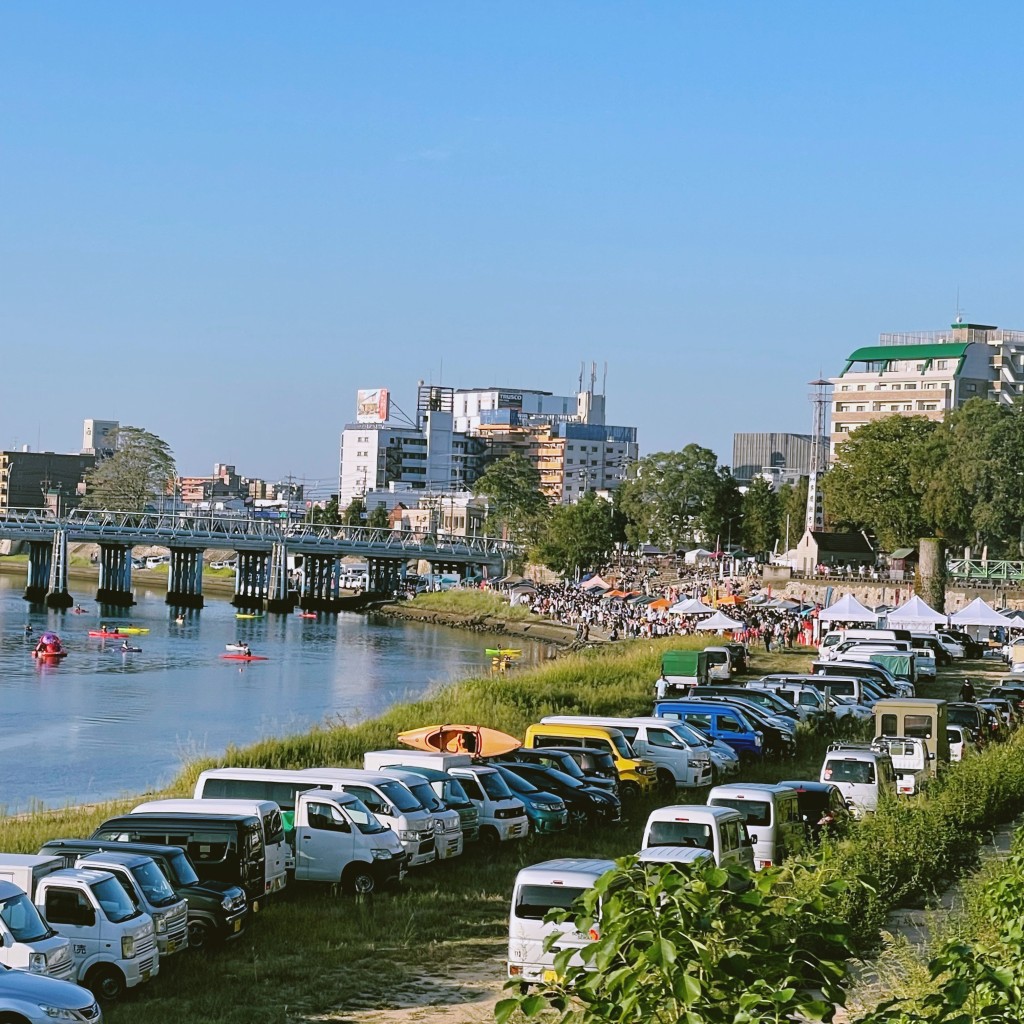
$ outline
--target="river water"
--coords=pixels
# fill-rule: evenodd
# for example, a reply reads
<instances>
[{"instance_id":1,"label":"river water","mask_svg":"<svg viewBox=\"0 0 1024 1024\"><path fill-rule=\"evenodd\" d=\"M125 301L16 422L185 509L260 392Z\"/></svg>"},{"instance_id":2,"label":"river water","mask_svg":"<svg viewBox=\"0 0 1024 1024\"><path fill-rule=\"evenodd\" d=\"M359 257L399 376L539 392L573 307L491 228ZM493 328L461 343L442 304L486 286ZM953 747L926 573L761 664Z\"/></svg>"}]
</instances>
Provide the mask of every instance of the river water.
<instances>
[{"instance_id":1,"label":"river water","mask_svg":"<svg viewBox=\"0 0 1024 1024\"><path fill-rule=\"evenodd\" d=\"M378 715L392 705L416 699L439 685L491 670L484 648L498 643L495 638L442 627L350 613L305 620L296 615L239 620L226 598L209 598L203 611L186 613L185 625L177 625L161 591L136 590L137 606L102 621L150 628L150 633L131 638L141 653L122 654L119 641L87 637L101 622L97 605L86 597L92 587L72 581L73 594L89 610L83 614L32 609L22 600L23 578L0 575L0 811L16 813L34 805L59 806L139 793L167 784L187 759L264 738L299 732L331 719L352 723ZM71 654L56 664L38 663L30 654L35 640L23 631L28 622L37 634L49 628L60 634ZM249 663L222 660L226 643L241 639L269 660ZM527 665L545 657L542 645L516 642Z\"/></svg>"}]
</instances>

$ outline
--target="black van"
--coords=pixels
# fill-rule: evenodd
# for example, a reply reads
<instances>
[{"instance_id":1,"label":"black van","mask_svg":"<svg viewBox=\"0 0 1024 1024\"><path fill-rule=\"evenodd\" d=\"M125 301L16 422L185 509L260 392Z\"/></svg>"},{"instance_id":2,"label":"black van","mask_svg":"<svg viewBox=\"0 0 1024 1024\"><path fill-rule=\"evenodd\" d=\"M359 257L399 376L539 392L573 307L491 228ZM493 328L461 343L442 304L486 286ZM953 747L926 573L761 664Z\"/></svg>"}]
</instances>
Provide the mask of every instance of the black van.
<instances>
[{"instance_id":1,"label":"black van","mask_svg":"<svg viewBox=\"0 0 1024 1024\"><path fill-rule=\"evenodd\" d=\"M154 844L178 847L185 850L201 877L239 885L245 890L254 914L259 908L259 901L264 895L265 852L261 819L254 815L219 815L140 813L110 818L98 827L91 838L117 842Z\"/></svg>"},{"instance_id":2,"label":"black van","mask_svg":"<svg viewBox=\"0 0 1024 1024\"><path fill-rule=\"evenodd\" d=\"M113 851L140 854L153 859L178 897L186 898L188 906L188 932L190 949L205 950L214 942L222 942L242 936L249 911L246 896L242 888L232 883L200 879L188 855L180 847L88 839L59 839L47 842L38 852L42 855L62 857L65 867L73 868L78 859L89 854Z\"/></svg>"}]
</instances>

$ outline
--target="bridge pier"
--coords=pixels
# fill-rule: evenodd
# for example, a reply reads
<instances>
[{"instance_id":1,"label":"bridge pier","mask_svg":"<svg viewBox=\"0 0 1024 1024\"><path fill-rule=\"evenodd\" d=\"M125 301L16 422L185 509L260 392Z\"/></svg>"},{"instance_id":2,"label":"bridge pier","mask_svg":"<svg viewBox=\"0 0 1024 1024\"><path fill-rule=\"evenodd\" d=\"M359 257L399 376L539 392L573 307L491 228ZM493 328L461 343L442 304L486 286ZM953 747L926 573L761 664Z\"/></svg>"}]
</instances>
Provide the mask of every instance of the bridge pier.
<instances>
[{"instance_id":1,"label":"bridge pier","mask_svg":"<svg viewBox=\"0 0 1024 1024\"><path fill-rule=\"evenodd\" d=\"M59 608L69 608L75 603L69 592L68 580L67 532L60 528L54 532L52 543L52 550L49 579L49 589L44 601L48 607Z\"/></svg>"},{"instance_id":2,"label":"bridge pier","mask_svg":"<svg viewBox=\"0 0 1024 1024\"><path fill-rule=\"evenodd\" d=\"M266 551L237 551L235 593L231 603L238 608L263 610L268 594L270 552Z\"/></svg>"},{"instance_id":3,"label":"bridge pier","mask_svg":"<svg viewBox=\"0 0 1024 1024\"><path fill-rule=\"evenodd\" d=\"M340 594L341 572L341 562L336 556L320 554L304 554L304 575L299 606L305 611L318 611L337 612L341 606Z\"/></svg>"},{"instance_id":4,"label":"bridge pier","mask_svg":"<svg viewBox=\"0 0 1024 1024\"><path fill-rule=\"evenodd\" d=\"M192 548L172 548L170 550L170 562L166 603L180 608L202 608L204 604L202 589L203 550Z\"/></svg>"},{"instance_id":5,"label":"bridge pier","mask_svg":"<svg viewBox=\"0 0 1024 1024\"><path fill-rule=\"evenodd\" d=\"M45 600L48 590L53 546L51 540L29 541L29 553L26 588L23 596L25 600L34 603L41 603Z\"/></svg>"},{"instance_id":6,"label":"bridge pier","mask_svg":"<svg viewBox=\"0 0 1024 1024\"><path fill-rule=\"evenodd\" d=\"M375 594L393 594L398 588L401 581L401 568L404 560L393 558L376 558L370 557L368 561L368 592Z\"/></svg>"},{"instance_id":7,"label":"bridge pier","mask_svg":"<svg viewBox=\"0 0 1024 1024\"><path fill-rule=\"evenodd\" d=\"M295 608L295 599L292 594L289 584L287 560L287 547L283 541L276 541L273 546L271 554L269 580L269 595L266 602L267 611L278 613L290 613Z\"/></svg>"},{"instance_id":8,"label":"bridge pier","mask_svg":"<svg viewBox=\"0 0 1024 1024\"><path fill-rule=\"evenodd\" d=\"M95 597L100 604L118 607L131 607L135 602L131 584L131 547L123 544L100 543L99 548L99 574L98 587Z\"/></svg>"}]
</instances>

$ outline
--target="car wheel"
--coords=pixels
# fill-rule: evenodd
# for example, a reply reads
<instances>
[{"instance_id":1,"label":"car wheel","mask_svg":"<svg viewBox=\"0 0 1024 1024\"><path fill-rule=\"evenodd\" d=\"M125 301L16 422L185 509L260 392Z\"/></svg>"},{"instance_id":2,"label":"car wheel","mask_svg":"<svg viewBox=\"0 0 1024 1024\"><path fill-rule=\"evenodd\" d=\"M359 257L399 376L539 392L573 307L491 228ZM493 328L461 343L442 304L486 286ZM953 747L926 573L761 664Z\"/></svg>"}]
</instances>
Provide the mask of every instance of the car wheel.
<instances>
[{"instance_id":1,"label":"car wheel","mask_svg":"<svg viewBox=\"0 0 1024 1024\"><path fill-rule=\"evenodd\" d=\"M657 780L659 794L670 795L675 791L675 777L666 769L658 769Z\"/></svg>"},{"instance_id":2,"label":"car wheel","mask_svg":"<svg viewBox=\"0 0 1024 1024\"><path fill-rule=\"evenodd\" d=\"M479 841L482 847L492 847L497 846L500 842L500 838L496 828L489 826L484 826L480 828Z\"/></svg>"},{"instance_id":3,"label":"car wheel","mask_svg":"<svg viewBox=\"0 0 1024 1024\"><path fill-rule=\"evenodd\" d=\"M94 968L87 979L87 986L98 998L108 1002L114 1002L122 997L126 989L126 983L125 978L121 971L115 967L107 965L102 965Z\"/></svg>"},{"instance_id":4,"label":"car wheel","mask_svg":"<svg viewBox=\"0 0 1024 1024\"><path fill-rule=\"evenodd\" d=\"M376 890L376 878L366 865L354 865L346 871L342 881L343 886L356 895L370 895Z\"/></svg>"},{"instance_id":5,"label":"car wheel","mask_svg":"<svg viewBox=\"0 0 1024 1024\"><path fill-rule=\"evenodd\" d=\"M620 784L620 787L623 801L632 801L640 798L640 788L635 782L627 781Z\"/></svg>"},{"instance_id":6,"label":"car wheel","mask_svg":"<svg viewBox=\"0 0 1024 1024\"><path fill-rule=\"evenodd\" d=\"M205 952L213 945L213 928L204 920L193 920L188 922L188 948L194 951Z\"/></svg>"}]
</instances>

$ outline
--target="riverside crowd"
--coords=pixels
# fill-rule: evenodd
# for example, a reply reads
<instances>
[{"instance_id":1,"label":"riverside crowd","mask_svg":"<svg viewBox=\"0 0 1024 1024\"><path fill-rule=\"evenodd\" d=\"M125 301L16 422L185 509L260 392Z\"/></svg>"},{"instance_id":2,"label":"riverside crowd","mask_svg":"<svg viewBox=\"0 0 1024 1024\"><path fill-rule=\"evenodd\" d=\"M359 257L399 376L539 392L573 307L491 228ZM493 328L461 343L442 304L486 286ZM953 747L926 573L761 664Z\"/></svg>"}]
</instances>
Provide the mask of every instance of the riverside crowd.
<instances>
[{"instance_id":1,"label":"riverside crowd","mask_svg":"<svg viewBox=\"0 0 1024 1024\"><path fill-rule=\"evenodd\" d=\"M736 600L735 587L722 587L721 581L711 580L694 581L689 589L679 584L667 587L653 599L638 599L637 595L617 596L622 591L589 590L567 584L542 586L522 594L519 601L528 605L533 613L575 629L577 638L585 642L598 635L609 640L695 634L708 615L695 616L675 614L670 611L671 606L689 597L707 598L717 587L720 595ZM779 649L812 644L812 610L806 609L769 608L757 603L730 603L723 609L729 617L742 623L742 628L733 632L737 639L749 644L763 644L766 650Z\"/></svg>"}]
</instances>

